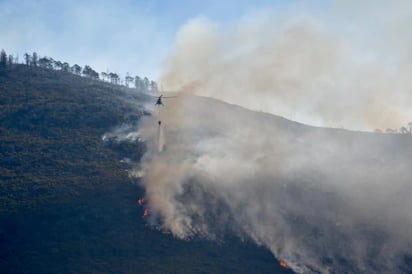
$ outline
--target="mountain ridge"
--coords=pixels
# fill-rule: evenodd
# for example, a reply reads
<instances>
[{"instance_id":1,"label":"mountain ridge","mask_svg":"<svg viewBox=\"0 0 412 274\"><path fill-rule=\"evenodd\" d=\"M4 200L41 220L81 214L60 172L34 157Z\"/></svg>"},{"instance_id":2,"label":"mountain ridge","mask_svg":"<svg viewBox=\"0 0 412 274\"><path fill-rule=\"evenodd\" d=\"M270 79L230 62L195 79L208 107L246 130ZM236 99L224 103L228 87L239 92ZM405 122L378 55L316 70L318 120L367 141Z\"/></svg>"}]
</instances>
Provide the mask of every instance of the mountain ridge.
<instances>
[{"instance_id":1,"label":"mountain ridge","mask_svg":"<svg viewBox=\"0 0 412 274\"><path fill-rule=\"evenodd\" d=\"M122 124L138 125L140 117L147 114L141 106L152 100L149 96L130 89L78 76L62 71L56 71L15 65L0 72L0 182L0 240L2 247L0 254L0 268L7 273L70 273L74 272L159 273L292 273L282 268L269 251L248 241L242 242L234 237L221 245L199 239L189 243L149 229L142 218L143 211L137 204L137 198L144 196L144 191L139 185L139 181L128 176L127 167L119 161L127 156L138 162L145 150L144 144L139 142L130 143L106 142L102 140L103 134Z\"/></svg>"}]
</instances>

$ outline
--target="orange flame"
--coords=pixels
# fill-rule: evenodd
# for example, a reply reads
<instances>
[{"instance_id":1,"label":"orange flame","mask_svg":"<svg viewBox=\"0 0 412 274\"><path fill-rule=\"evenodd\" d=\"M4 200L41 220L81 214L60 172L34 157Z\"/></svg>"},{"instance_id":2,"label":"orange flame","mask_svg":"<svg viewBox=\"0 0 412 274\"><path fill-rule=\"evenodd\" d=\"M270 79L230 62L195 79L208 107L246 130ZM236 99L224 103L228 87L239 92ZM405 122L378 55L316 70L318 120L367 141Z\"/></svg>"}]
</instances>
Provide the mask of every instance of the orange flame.
<instances>
[{"instance_id":1,"label":"orange flame","mask_svg":"<svg viewBox=\"0 0 412 274\"><path fill-rule=\"evenodd\" d=\"M279 263L281 267L285 268L289 268L285 261L282 261L282 259Z\"/></svg>"},{"instance_id":2,"label":"orange flame","mask_svg":"<svg viewBox=\"0 0 412 274\"><path fill-rule=\"evenodd\" d=\"M139 206L142 206L143 205L145 201L144 198L139 198L137 202Z\"/></svg>"},{"instance_id":3,"label":"orange flame","mask_svg":"<svg viewBox=\"0 0 412 274\"><path fill-rule=\"evenodd\" d=\"M143 214L143 218L145 218L149 216L149 213L147 209L145 209Z\"/></svg>"}]
</instances>

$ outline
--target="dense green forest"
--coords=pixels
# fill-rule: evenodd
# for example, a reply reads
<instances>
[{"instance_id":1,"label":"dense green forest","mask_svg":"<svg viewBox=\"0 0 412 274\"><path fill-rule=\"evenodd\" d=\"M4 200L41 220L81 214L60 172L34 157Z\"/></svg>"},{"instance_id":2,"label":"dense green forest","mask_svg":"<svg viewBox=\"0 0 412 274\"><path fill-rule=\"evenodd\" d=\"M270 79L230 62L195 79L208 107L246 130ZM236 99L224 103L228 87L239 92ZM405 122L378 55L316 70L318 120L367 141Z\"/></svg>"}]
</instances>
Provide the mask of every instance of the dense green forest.
<instances>
[{"instance_id":1,"label":"dense green forest","mask_svg":"<svg viewBox=\"0 0 412 274\"><path fill-rule=\"evenodd\" d=\"M103 142L102 135L117 126L126 123L138 126L140 116L150 114L145 112L144 105L154 100L146 93L154 91L155 83L141 78L131 87L130 82L117 80L111 76L100 74L103 78L89 66L70 65L44 57L38 58L37 54L25 55L23 64L2 50L0 61L0 236L0 268L2 273L289 273L290 270L282 268L269 251L250 242L228 236L223 242L218 243L197 239L187 243L149 228L142 217L143 209L137 206L137 199L145 195L137 179L129 178L124 165L120 160L126 157L138 161L146 149L143 142L128 143Z\"/></svg>"}]
</instances>

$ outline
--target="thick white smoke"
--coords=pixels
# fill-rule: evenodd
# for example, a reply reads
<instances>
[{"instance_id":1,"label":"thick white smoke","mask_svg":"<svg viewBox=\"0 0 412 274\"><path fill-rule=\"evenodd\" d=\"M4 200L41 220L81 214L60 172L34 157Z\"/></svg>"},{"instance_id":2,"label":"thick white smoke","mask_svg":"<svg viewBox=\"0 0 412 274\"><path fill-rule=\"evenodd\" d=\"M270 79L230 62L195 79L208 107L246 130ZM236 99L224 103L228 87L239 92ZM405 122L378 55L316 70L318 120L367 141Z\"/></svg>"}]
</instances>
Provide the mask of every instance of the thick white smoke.
<instances>
[{"instance_id":1,"label":"thick white smoke","mask_svg":"<svg viewBox=\"0 0 412 274\"><path fill-rule=\"evenodd\" d=\"M296 272L349 273L395 273L405 271L406 262L412 253L412 204L411 195L412 135L362 133L309 127L261 112L256 112L192 94L216 98L252 109L274 113L315 124L360 129L399 127L411 120L412 112L409 106L411 81L409 75L412 67L405 57L410 53L402 44L402 36L392 37L390 43L372 35L362 42L337 32L325 22L302 16L298 18L283 14L280 20L269 13L268 17L258 20L248 18L236 25L222 27L204 18L193 19L178 32L175 49L167 63L161 82L168 88L183 91L177 99L168 101L162 112L162 127L167 138L160 154L158 147L157 117L146 117L141 121L139 135L147 142L148 150L142 160L143 182L151 211L164 226L181 238L194 234L217 239L227 232L250 238L271 250L276 257L286 261ZM379 25L386 40L389 26L383 22ZM379 55L390 52L391 56Z\"/></svg>"},{"instance_id":2,"label":"thick white smoke","mask_svg":"<svg viewBox=\"0 0 412 274\"><path fill-rule=\"evenodd\" d=\"M412 136L363 133L357 133L341 130L331 130L308 127L263 113L251 112L235 106L217 102L213 100L181 95L179 103L170 104L164 108L177 116L165 115L163 123L168 137L163 152L158 153L156 149L156 132L148 128L155 128L156 120L150 117L143 120L141 132L145 139L153 141L153 151L148 151L143 160L144 183L150 208L159 218L163 225L182 238L194 234L215 238L229 231L248 237L270 249L277 258L285 260L297 272L396 272L403 263L404 256L411 253L412 238L409 232L412 228L411 200L412 188L410 181L411 176Z\"/></svg>"},{"instance_id":3,"label":"thick white smoke","mask_svg":"<svg viewBox=\"0 0 412 274\"><path fill-rule=\"evenodd\" d=\"M163 86L172 90L184 90L196 94L216 98L252 109L272 113L310 124L365 130L398 128L411 121L412 111L408 102L412 100L410 91L412 81L409 75L412 70L411 45L412 36L405 30L412 22L409 17L404 16L393 22L392 15L388 18L375 19L374 25L356 15L344 17L346 28L341 27L342 17L330 15L328 19L323 21L312 16L299 16L269 12L250 17L239 22L227 25L219 25L203 17L193 19L180 29L177 35L175 49L168 59L161 80ZM368 18L368 11L363 14Z\"/></svg>"}]
</instances>

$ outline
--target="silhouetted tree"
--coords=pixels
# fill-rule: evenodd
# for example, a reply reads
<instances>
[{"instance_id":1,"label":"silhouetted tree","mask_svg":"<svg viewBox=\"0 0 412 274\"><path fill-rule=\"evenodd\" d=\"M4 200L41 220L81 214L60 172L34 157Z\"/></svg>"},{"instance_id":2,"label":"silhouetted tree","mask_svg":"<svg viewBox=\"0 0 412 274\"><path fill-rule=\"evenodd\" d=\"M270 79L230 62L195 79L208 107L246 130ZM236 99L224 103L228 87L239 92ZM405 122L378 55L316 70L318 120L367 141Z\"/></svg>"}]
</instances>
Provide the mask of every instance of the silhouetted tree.
<instances>
[{"instance_id":1,"label":"silhouetted tree","mask_svg":"<svg viewBox=\"0 0 412 274\"><path fill-rule=\"evenodd\" d=\"M13 55L10 54L8 57L8 65L10 66L14 64L14 59Z\"/></svg>"},{"instance_id":2,"label":"silhouetted tree","mask_svg":"<svg viewBox=\"0 0 412 274\"><path fill-rule=\"evenodd\" d=\"M31 56L27 53L25 53L24 56L25 64L28 66L32 65L31 64Z\"/></svg>"},{"instance_id":3,"label":"silhouetted tree","mask_svg":"<svg viewBox=\"0 0 412 274\"><path fill-rule=\"evenodd\" d=\"M135 88L138 90L142 90L143 88L143 83L142 79L138 76L135 76Z\"/></svg>"},{"instance_id":4,"label":"silhouetted tree","mask_svg":"<svg viewBox=\"0 0 412 274\"><path fill-rule=\"evenodd\" d=\"M125 83L128 88L129 86L129 85L132 81L133 83L134 78L129 75L129 74L128 72L125 78Z\"/></svg>"},{"instance_id":5,"label":"silhouetted tree","mask_svg":"<svg viewBox=\"0 0 412 274\"><path fill-rule=\"evenodd\" d=\"M2 49L0 53L0 67L5 68L7 65L7 55L4 49Z\"/></svg>"},{"instance_id":6,"label":"silhouetted tree","mask_svg":"<svg viewBox=\"0 0 412 274\"><path fill-rule=\"evenodd\" d=\"M412 122L410 122L407 124L409 133L411 133L412 135Z\"/></svg>"},{"instance_id":7,"label":"silhouetted tree","mask_svg":"<svg viewBox=\"0 0 412 274\"><path fill-rule=\"evenodd\" d=\"M33 52L32 56L31 65L35 67L37 67L38 63L38 57L36 52Z\"/></svg>"},{"instance_id":8,"label":"silhouetted tree","mask_svg":"<svg viewBox=\"0 0 412 274\"><path fill-rule=\"evenodd\" d=\"M409 133L406 127L403 126L399 129L399 133L404 134L405 134Z\"/></svg>"},{"instance_id":9,"label":"silhouetted tree","mask_svg":"<svg viewBox=\"0 0 412 274\"><path fill-rule=\"evenodd\" d=\"M69 63L65 62L62 64L62 70L68 72L70 71L70 67Z\"/></svg>"},{"instance_id":10,"label":"silhouetted tree","mask_svg":"<svg viewBox=\"0 0 412 274\"><path fill-rule=\"evenodd\" d=\"M83 70L82 73L84 76L88 76L90 75L90 71L92 70L90 66L89 65L85 65Z\"/></svg>"},{"instance_id":11,"label":"silhouetted tree","mask_svg":"<svg viewBox=\"0 0 412 274\"><path fill-rule=\"evenodd\" d=\"M57 69L61 70L63 65L63 63L62 62L57 60L58 61L54 61L54 68Z\"/></svg>"},{"instance_id":12,"label":"silhouetted tree","mask_svg":"<svg viewBox=\"0 0 412 274\"><path fill-rule=\"evenodd\" d=\"M99 73L97 73L97 72L93 70L91 74L92 78L97 79L99 79Z\"/></svg>"},{"instance_id":13,"label":"silhouetted tree","mask_svg":"<svg viewBox=\"0 0 412 274\"><path fill-rule=\"evenodd\" d=\"M101 79L104 81L106 81L108 78L108 73L104 72L101 72L100 75L101 75Z\"/></svg>"},{"instance_id":14,"label":"silhouetted tree","mask_svg":"<svg viewBox=\"0 0 412 274\"><path fill-rule=\"evenodd\" d=\"M83 73L84 76L95 79L99 79L99 74L95 71L88 65L85 65L85 66L82 73Z\"/></svg>"},{"instance_id":15,"label":"silhouetted tree","mask_svg":"<svg viewBox=\"0 0 412 274\"><path fill-rule=\"evenodd\" d=\"M46 57L43 57L39 59L38 63L40 67L48 69L53 69L53 64L52 60Z\"/></svg>"},{"instance_id":16,"label":"silhouetted tree","mask_svg":"<svg viewBox=\"0 0 412 274\"><path fill-rule=\"evenodd\" d=\"M73 65L71 69L72 73L77 74L75 75L80 75L82 70L82 69L78 64L74 64L76 65Z\"/></svg>"},{"instance_id":17,"label":"silhouetted tree","mask_svg":"<svg viewBox=\"0 0 412 274\"><path fill-rule=\"evenodd\" d=\"M50 69L54 69L52 70L56 69L55 65L56 61L51 57L48 57L50 63L49 67L50 65Z\"/></svg>"},{"instance_id":18,"label":"silhouetted tree","mask_svg":"<svg viewBox=\"0 0 412 274\"><path fill-rule=\"evenodd\" d=\"M113 73L109 73L109 76L111 83L116 84L118 84L120 79L121 78L117 75L119 74Z\"/></svg>"}]
</instances>

